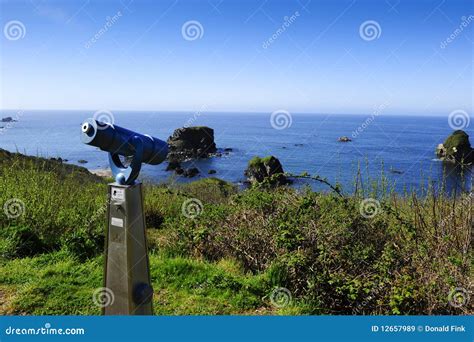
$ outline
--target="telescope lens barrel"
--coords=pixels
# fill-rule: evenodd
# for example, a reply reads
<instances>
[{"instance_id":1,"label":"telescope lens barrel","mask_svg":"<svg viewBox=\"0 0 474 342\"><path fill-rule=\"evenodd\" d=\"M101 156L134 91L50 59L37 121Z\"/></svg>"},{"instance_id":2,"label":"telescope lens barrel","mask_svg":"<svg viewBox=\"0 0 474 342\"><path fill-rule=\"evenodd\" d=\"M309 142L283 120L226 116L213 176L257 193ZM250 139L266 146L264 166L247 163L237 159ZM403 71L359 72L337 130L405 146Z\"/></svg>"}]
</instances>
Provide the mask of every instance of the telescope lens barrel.
<instances>
[{"instance_id":1,"label":"telescope lens barrel","mask_svg":"<svg viewBox=\"0 0 474 342\"><path fill-rule=\"evenodd\" d=\"M94 129L90 123L86 122L84 122L81 128L82 133L89 135L89 137L92 133L93 135Z\"/></svg>"},{"instance_id":2,"label":"telescope lens barrel","mask_svg":"<svg viewBox=\"0 0 474 342\"><path fill-rule=\"evenodd\" d=\"M125 156L133 156L135 152L133 144L131 142L133 138L139 138L143 145L143 153L142 162L153 165L159 164L165 160L168 152L168 146L166 142L152 136L140 134L118 126L104 123L91 119L87 119L81 126L81 139L83 143L100 148L102 150L114 154Z\"/></svg>"}]
</instances>

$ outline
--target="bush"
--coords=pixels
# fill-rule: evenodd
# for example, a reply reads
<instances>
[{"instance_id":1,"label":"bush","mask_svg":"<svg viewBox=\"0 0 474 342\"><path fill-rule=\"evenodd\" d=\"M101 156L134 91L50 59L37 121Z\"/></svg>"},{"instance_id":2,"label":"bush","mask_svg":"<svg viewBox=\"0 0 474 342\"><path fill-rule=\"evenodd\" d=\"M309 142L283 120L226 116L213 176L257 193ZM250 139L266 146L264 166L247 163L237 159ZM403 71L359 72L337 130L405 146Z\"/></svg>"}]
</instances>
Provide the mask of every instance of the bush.
<instances>
[{"instance_id":1,"label":"bush","mask_svg":"<svg viewBox=\"0 0 474 342\"><path fill-rule=\"evenodd\" d=\"M360 215L360 207L363 199L358 197L346 198L329 194L319 194L308 191L300 193L290 189L250 189L231 197L228 205L207 205L201 215L193 219L184 219L174 223L179 237L175 245L179 245L182 253L212 261L228 258L239 261L246 270L255 274L267 273L272 284L288 288L294 296L302 302L305 312L313 314L325 313L354 314L389 314L452 313L455 309L448 304L448 295L453 287L468 287L470 254L467 248L472 218L468 211L460 210L451 213L462 226L446 219L441 230L439 219L449 208L453 200L434 198L426 198L422 205L415 197L380 199L380 207L375 217L369 218Z\"/></svg>"},{"instance_id":2,"label":"bush","mask_svg":"<svg viewBox=\"0 0 474 342\"><path fill-rule=\"evenodd\" d=\"M81 260L85 260L96 256L103 252L104 246L104 235L98 232L94 232L89 230L84 229L80 229L62 237L61 241L61 245L63 249L72 255L77 257Z\"/></svg>"},{"instance_id":3,"label":"bush","mask_svg":"<svg viewBox=\"0 0 474 342\"><path fill-rule=\"evenodd\" d=\"M29 227L21 226L11 226L1 230L0 233L0 255L5 258L19 258L26 257L45 252L53 246L47 246L40 238L35 230Z\"/></svg>"},{"instance_id":4,"label":"bush","mask_svg":"<svg viewBox=\"0 0 474 342\"><path fill-rule=\"evenodd\" d=\"M95 239L104 232L105 222L106 184L99 178L89 173L86 169L38 158L10 155L7 164L4 159L0 163L0 174L2 178L0 185L0 203L2 207L12 203L11 208L15 216L0 215L0 233L9 243L2 246L10 250L10 257L30 256L48 251L58 250L64 247L75 249L70 244L82 231L88 231ZM100 250L98 246L91 247L96 252ZM69 245L63 245L67 241ZM88 252L88 256L94 253Z\"/></svg>"}]
</instances>

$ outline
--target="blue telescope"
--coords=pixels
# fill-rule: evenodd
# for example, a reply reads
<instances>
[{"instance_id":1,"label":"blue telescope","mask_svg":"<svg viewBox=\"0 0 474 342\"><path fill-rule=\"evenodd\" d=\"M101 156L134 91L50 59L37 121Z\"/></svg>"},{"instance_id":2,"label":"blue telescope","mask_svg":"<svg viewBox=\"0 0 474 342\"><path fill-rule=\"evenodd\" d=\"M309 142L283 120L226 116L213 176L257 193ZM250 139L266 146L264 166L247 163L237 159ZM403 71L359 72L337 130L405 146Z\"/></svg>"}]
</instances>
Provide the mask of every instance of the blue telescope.
<instances>
[{"instance_id":1,"label":"blue telescope","mask_svg":"<svg viewBox=\"0 0 474 342\"><path fill-rule=\"evenodd\" d=\"M168 146L166 142L149 135L143 135L118 126L107 123L100 122L93 119L86 119L81 126L81 139L83 143L97 147L104 151L109 152L109 161L112 172L117 183L123 185L132 185L138 176L142 163L154 165L162 163L166 158L168 151ZM133 157L129 166L125 166L120 159L120 156L129 157Z\"/></svg>"},{"instance_id":2,"label":"blue telescope","mask_svg":"<svg viewBox=\"0 0 474 342\"><path fill-rule=\"evenodd\" d=\"M156 165L164 161L167 156L168 150L167 143L151 136L137 133L121 127L91 119L86 119L81 126L81 139L83 143L97 147L104 151L109 152L109 163L116 182L108 185L108 208L107 215L108 223L106 233L104 280L104 288L112 294L113 300L102 308L103 315L151 315L153 311L153 290L150 276L147 249L142 187L140 181L135 181L138 176L142 163ZM120 156L133 158L127 167L121 160Z\"/></svg>"}]
</instances>

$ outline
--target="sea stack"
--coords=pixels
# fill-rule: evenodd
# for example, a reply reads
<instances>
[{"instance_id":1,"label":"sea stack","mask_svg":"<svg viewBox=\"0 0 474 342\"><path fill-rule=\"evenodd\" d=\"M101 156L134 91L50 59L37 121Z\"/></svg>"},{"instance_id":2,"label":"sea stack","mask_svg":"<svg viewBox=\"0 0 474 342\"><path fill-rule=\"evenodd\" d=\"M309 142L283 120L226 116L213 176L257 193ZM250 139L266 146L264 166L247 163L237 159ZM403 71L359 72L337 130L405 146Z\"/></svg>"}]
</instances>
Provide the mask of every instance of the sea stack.
<instances>
[{"instance_id":1,"label":"sea stack","mask_svg":"<svg viewBox=\"0 0 474 342\"><path fill-rule=\"evenodd\" d=\"M285 175L283 169L282 165L276 157L272 156L268 156L264 158L255 157L249 161L247 169L245 170L245 174L247 178L250 183L260 183L267 182L271 185L282 185L289 184L290 182Z\"/></svg>"},{"instance_id":2,"label":"sea stack","mask_svg":"<svg viewBox=\"0 0 474 342\"><path fill-rule=\"evenodd\" d=\"M469 135L465 132L461 130L456 130L447 138L443 144L439 144L436 150L436 154L438 158L444 161L448 162L466 164L470 164L474 163L474 150L471 146L469 139Z\"/></svg>"},{"instance_id":3,"label":"sea stack","mask_svg":"<svg viewBox=\"0 0 474 342\"><path fill-rule=\"evenodd\" d=\"M214 140L214 130L211 128L203 126L196 127L189 127L176 129L173 134L168 139L169 150L168 157L169 162L179 162L192 159L202 158L206 158L214 154L217 150Z\"/></svg>"}]
</instances>

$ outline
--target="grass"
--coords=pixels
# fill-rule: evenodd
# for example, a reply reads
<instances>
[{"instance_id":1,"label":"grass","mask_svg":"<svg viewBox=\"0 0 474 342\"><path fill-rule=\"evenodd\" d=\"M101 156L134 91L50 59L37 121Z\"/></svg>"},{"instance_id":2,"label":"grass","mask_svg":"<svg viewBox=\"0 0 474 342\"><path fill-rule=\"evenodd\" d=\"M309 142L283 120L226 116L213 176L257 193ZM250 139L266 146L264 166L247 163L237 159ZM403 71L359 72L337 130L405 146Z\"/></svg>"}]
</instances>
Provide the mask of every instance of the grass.
<instances>
[{"instance_id":1,"label":"grass","mask_svg":"<svg viewBox=\"0 0 474 342\"><path fill-rule=\"evenodd\" d=\"M241 191L221 180L211 178L183 185L145 185L145 212L150 253L151 276L154 290L154 312L159 314L473 314L472 301L457 308L449 304L450 295L456 287L470 291L473 264L471 238L473 223L473 198L467 194L452 198L429 191L422 197L412 194L400 195L380 191L380 184L365 188L350 196L339 193L315 193L309 189L297 190L285 187L269 188L260 186ZM102 286L103 252L106 203L106 181L90 174L85 169L36 158L4 153L0 149L0 204L10 210L10 216L0 214L0 314L99 314L100 310L92 301L93 291ZM183 216L183 205L190 197L199 200L201 206L194 217Z\"/></svg>"},{"instance_id":2,"label":"grass","mask_svg":"<svg viewBox=\"0 0 474 342\"><path fill-rule=\"evenodd\" d=\"M92 304L92 294L95 289L101 286L102 270L101 257L81 262L64 253L56 252L38 256L11 260L7 262L3 260L0 267L0 290L10 294L9 299L3 308L3 314L14 314L54 315L66 314L75 315L100 314L98 308Z\"/></svg>"},{"instance_id":3,"label":"grass","mask_svg":"<svg viewBox=\"0 0 474 342\"><path fill-rule=\"evenodd\" d=\"M262 165L266 165L275 157L271 156L268 156L261 158L257 156L254 156L248 163L248 167L259 167Z\"/></svg>"},{"instance_id":4,"label":"grass","mask_svg":"<svg viewBox=\"0 0 474 342\"><path fill-rule=\"evenodd\" d=\"M269 304L262 301L266 287L266 278L246 275L232 262L207 263L202 261L185 258L169 258L151 254L150 261L154 292L154 314L170 315L191 314L251 314L257 312L272 312ZM0 265L0 292L3 296L2 314L63 315L100 315L100 309L92 301L94 291L102 285L103 257L99 256L83 262L62 251L38 256L4 261Z\"/></svg>"}]
</instances>

